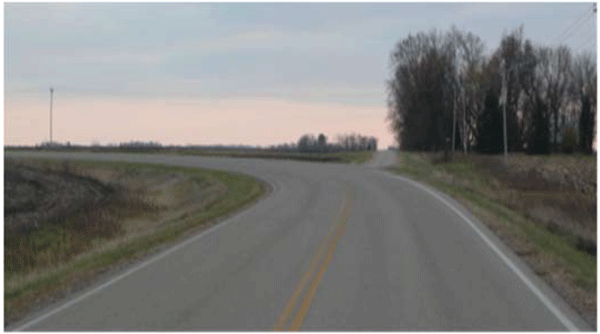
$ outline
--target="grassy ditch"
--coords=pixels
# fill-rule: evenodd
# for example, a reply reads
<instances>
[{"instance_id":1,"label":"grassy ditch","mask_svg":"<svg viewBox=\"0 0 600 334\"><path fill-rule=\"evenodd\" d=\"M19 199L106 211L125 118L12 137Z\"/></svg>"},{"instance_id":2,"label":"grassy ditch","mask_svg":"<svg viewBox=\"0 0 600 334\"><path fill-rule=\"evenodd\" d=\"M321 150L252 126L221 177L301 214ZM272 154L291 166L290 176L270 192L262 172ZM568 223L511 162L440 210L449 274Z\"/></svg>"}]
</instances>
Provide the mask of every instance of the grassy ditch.
<instances>
[{"instance_id":1,"label":"grassy ditch","mask_svg":"<svg viewBox=\"0 0 600 334\"><path fill-rule=\"evenodd\" d=\"M183 154L207 156L218 156L242 158L284 159L315 162L325 162L358 164L363 163L371 159L374 151L337 152L329 153L290 153L270 151L215 151L193 150L176 150L174 151L168 151L164 153L179 154Z\"/></svg>"},{"instance_id":2,"label":"grassy ditch","mask_svg":"<svg viewBox=\"0 0 600 334\"><path fill-rule=\"evenodd\" d=\"M76 179L80 182L98 182L106 192L96 203L81 202L76 208L55 210L53 215L39 221L38 226L33 227L24 225L5 226L5 326L18 320L26 314L92 282L99 274L121 267L189 234L195 233L218 219L251 203L265 193L266 186L252 177L225 172L192 168L106 162L65 162L35 160L27 161L5 161L5 167L32 170L42 176L32 180L39 183L48 182L44 187L48 188L58 179L68 179L52 194L60 198L60 190L66 194L76 188L69 180ZM49 206L42 195L38 202L44 210ZM20 222L12 217L8 220L5 211L5 221ZM44 181L42 177L48 177L51 181Z\"/></svg>"},{"instance_id":3,"label":"grassy ditch","mask_svg":"<svg viewBox=\"0 0 600 334\"><path fill-rule=\"evenodd\" d=\"M503 242L522 258L547 282L591 323L596 323L596 286L597 282L596 249L596 160L589 157L568 156L534 157L519 154L511 155L505 163L501 156L457 155L452 162L442 162L441 157L434 154L399 152L399 167L389 168L392 171L432 185L457 199L500 237Z\"/></svg>"},{"instance_id":4,"label":"grassy ditch","mask_svg":"<svg viewBox=\"0 0 600 334\"><path fill-rule=\"evenodd\" d=\"M284 159L315 162L346 163L363 163L371 159L374 151L333 152L329 153L307 153L281 152L266 150L215 150L188 148L112 148L108 147L88 148L83 147L79 148L26 148L22 147L16 148L7 147L6 150L33 150L56 151L73 151L96 152L136 153L168 154L210 156L217 157L252 158L271 159Z\"/></svg>"}]
</instances>

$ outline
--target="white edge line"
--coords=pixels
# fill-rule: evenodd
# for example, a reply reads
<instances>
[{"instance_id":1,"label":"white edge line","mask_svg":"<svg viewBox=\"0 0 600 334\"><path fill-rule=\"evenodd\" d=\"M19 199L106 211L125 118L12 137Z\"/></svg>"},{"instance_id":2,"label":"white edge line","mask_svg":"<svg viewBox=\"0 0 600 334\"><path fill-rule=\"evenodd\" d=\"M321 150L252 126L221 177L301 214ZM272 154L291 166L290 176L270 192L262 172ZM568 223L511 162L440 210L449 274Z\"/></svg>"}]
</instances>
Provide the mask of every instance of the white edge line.
<instances>
[{"instance_id":1,"label":"white edge line","mask_svg":"<svg viewBox=\"0 0 600 334\"><path fill-rule=\"evenodd\" d=\"M76 304L86 298L98 292L120 280L143 268L192 243L213 232L219 228L229 224L237 217L247 211L247 209L254 207L253 205L237 213L232 216L195 236L183 242L172 247L140 264L120 275L108 281L78 297L32 320L14 329L8 331L16 332L21 331L38 323ZM275 184L263 178L274 190L279 188L275 188ZM275 190L273 191L270 196L263 198L263 200L275 194Z\"/></svg>"},{"instance_id":2,"label":"white edge line","mask_svg":"<svg viewBox=\"0 0 600 334\"><path fill-rule=\"evenodd\" d=\"M488 245L504 262L530 289L539 299L558 319L569 331L580 331L535 285L529 279L484 233L467 217L454 206L445 199L433 191L415 181L396 175L380 171L379 173L408 182L432 195L442 202L467 222L471 228L477 232L477 233Z\"/></svg>"}]
</instances>

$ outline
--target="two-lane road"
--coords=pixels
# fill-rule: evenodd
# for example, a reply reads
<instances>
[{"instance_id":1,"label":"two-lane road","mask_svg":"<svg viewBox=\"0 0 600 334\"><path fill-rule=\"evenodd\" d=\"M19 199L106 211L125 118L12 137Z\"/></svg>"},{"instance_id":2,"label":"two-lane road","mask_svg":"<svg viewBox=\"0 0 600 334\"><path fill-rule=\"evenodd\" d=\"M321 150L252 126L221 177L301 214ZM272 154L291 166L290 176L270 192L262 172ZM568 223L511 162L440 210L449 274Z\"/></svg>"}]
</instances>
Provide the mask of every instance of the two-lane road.
<instances>
[{"instance_id":1,"label":"two-lane road","mask_svg":"<svg viewBox=\"0 0 600 334\"><path fill-rule=\"evenodd\" d=\"M580 317L497 240L484 226L448 197L416 183L382 172L376 168L393 161L395 152L380 152L372 164L361 166L311 163L292 161L133 154L39 153L7 153L5 157L28 156L96 160L115 160L203 167L247 173L269 182L274 190L258 203L202 233L70 298L31 316L9 329L34 330L379 330L591 330Z\"/></svg>"}]
</instances>

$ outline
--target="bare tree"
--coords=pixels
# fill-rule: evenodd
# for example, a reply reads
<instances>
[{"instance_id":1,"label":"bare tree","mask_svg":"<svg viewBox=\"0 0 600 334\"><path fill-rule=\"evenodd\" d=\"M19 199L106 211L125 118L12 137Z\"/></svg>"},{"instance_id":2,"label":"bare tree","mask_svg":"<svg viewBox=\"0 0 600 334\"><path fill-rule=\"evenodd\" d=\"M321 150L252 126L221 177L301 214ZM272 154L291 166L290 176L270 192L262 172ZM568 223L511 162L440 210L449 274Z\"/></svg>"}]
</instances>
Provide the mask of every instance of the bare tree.
<instances>
[{"instance_id":1,"label":"bare tree","mask_svg":"<svg viewBox=\"0 0 600 334\"><path fill-rule=\"evenodd\" d=\"M388 82L388 120L392 128L397 134L398 141L403 149L412 150L438 150L444 147L446 140L452 133L452 109L455 92L454 60L455 56L453 40L433 30L428 33L421 32L415 35L410 35L402 41L398 42L391 56L391 64L394 69L393 77Z\"/></svg>"},{"instance_id":2,"label":"bare tree","mask_svg":"<svg viewBox=\"0 0 600 334\"><path fill-rule=\"evenodd\" d=\"M369 137L367 146L367 150L377 150L377 142L378 142L377 138L373 137Z\"/></svg>"},{"instance_id":3,"label":"bare tree","mask_svg":"<svg viewBox=\"0 0 600 334\"><path fill-rule=\"evenodd\" d=\"M314 149L317 145L317 141L313 135L311 134L305 134L299 139L298 144L298 148L299 152L309 152L314 151Z\"/></svg>"},{"instance_id":4,"label":"bare tree","mask_svg":"<svg viewBox=\"0 0 600 334\"><path fill-rule=\"evenodd\" d=\"M590 53L584 53L577 57L573 64L573 78L571 90L571 94L578 101L580 106L578 128L579 126L579 145L582 151L588 153L592 153L593 140L595 136L595 121L597 110L597 72L596 65Z\"/></svg>"},{"instance_id":5,"label":"bare tree","mask_svg":"<svg viewBox=\"0 0 600 334\"><path fill-rule=\"evenodd\" d=\"M547 102L551 115L552 133L552 143L554 152L558 150L560 139L559 137L564 123L564 113L562 116L560 112L565 110L567 99L567 92L570 85L571 75L571 58L570 51L566 46L561 46L556 49L551 49L550 54L549 70L545 72L548 83Z\"/></svg>"},{"instance_id":6,"label":"bare tree","mask_svg":"<svg viewBox=\"0 0 600 334\"><path fill-rule=\"evenodd\" d=\"M523 146L522 135L523 131L519 126L519 105L522 88L518 79L519 75L518 71L522 61L523 47L523 24L519 28L515 29L509 33L504 32L500 45L495 54L499 59L504 60L504 67L503 71L505 75L506 91L505 99L501 102L506 105L506 120L508 151L522 150Z\"/></svg>"},{"instance_id":7,"label":"bare tree","mask_svg":"<svg viewBox=\"0 0 600 334\"><path fill-rule=\"evenodd\" d=\"M325 146L327 143L327 138L324 134L320 133L322 134L319 134L318 138L318 142L319 146Z\"/></svg>"},{"instance_id":8,"label":"bare tree","mask_svg":"<svg viewBox=\"0 0 600 334\"><path fill-rule=\"evenodd\" d=\"M456 44L456 50L458 55L456 67L457 73L460 78L461 94L457 95L457 103L458 109L457 114L458 122L462 144L465 151L469 150L473 144L476 136L477 120L477 115L483 107L485 96L485 89L483 81L483 68L485 64L484 52L485 46L482 40L477 36L470 32L459 31L453 25L451 33Z\"/></svg>"}]
</instances>

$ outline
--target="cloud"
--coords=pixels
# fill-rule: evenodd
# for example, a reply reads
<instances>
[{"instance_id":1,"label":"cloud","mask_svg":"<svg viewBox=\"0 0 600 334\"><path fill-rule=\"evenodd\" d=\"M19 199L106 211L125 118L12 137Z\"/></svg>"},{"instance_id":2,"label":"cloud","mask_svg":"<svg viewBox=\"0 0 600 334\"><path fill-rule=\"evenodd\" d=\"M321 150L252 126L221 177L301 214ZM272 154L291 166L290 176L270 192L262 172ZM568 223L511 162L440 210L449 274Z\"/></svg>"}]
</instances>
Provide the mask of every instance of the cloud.
<instances>
[{"instance_id":1,"label":"cloud","mask_svg":"<svg viewBox=\"0 0 600 334\"><path fill-rule=\"evenodd\" d=\"M76 63L81 64L99 65L122 64L132 64L155 65L165 60L165 52L147 52L131 50L126 50L113 52L109 50L99 49L87 49L68 54L56 55L45 55L39 56L38 60L43 62L48 66L67 65Z\"/></svg>"},{"instance_id":2,"label":"cloud","mask_svg":"<svg viewBox=\"0 0 600 334\"><path fill-rule=\"evenodd\" d=\"M334 51L340 53L357 44L353 37L337 33L325 31L297 31L293 32L289 31L278 31L274 29L256 29L245 31L232 33L229 35L206 39L195 39L185 40L168 47L167 54L173 55L188 52L196 53L200 54L210 52L221 52L234 51L238 52L251 51L258 51L275 52L283 50L289 51L300 50L309 50L313 53L318 54L324 51Z\"/></svg>"},{"instance_id":3,"label":"cloud","mask_svg":"<svg viewBox=\"0 0 600 334\"><path fill-rule=\"evenodd\" d=\"M556 7L540 4L437 4L433 3L343 4L141 4L52 3L48 4L5 4L5 88L7 92L24 91L39 91L45 93L48 85L53 84L65 92L113 96L142 95L159 97L170 96L271 97L302 101L314 100L366 105L384 105L383 85L390 74L388 66L389 54L396 42L410 33L435 27L445 29L455 22L459 28L469 29L481 36L489 48L495 48L508 17L517 12L545 8L544 14ZM537 30L527 27L526 33L543 33L545 28L541 25Z\"/></svg>"}]
</instances>

